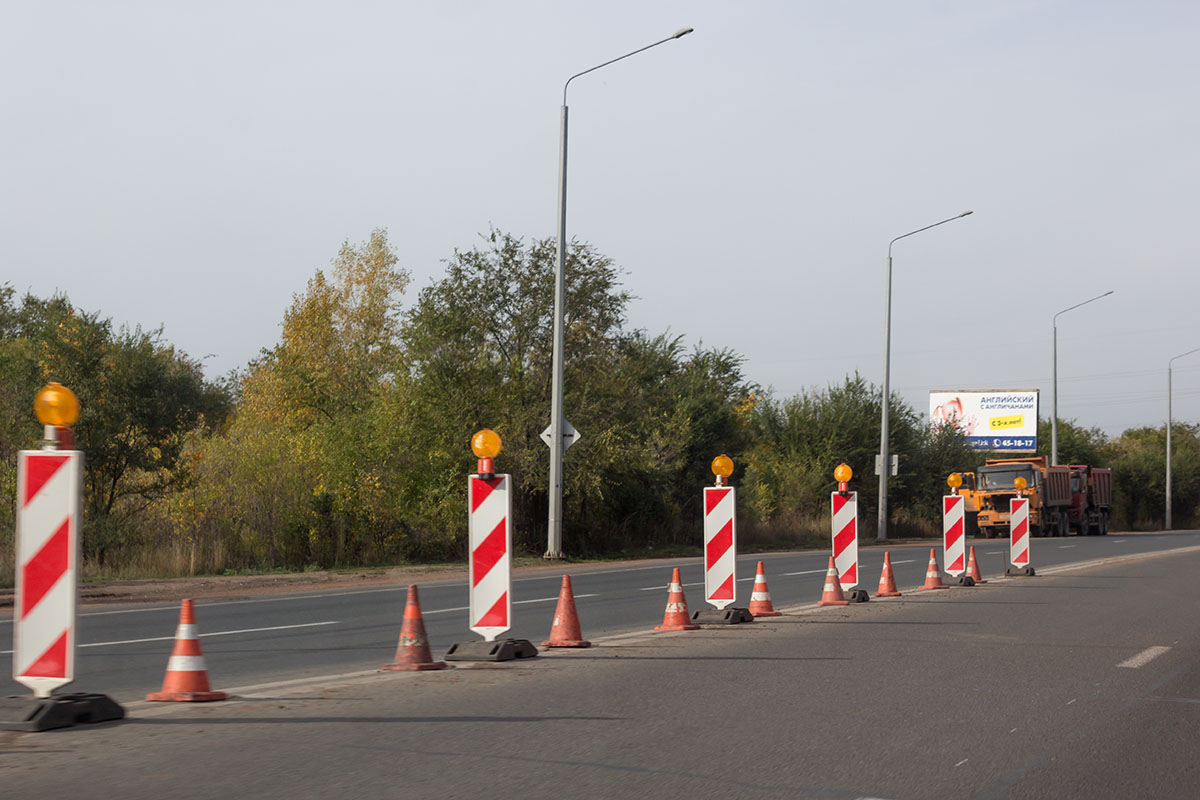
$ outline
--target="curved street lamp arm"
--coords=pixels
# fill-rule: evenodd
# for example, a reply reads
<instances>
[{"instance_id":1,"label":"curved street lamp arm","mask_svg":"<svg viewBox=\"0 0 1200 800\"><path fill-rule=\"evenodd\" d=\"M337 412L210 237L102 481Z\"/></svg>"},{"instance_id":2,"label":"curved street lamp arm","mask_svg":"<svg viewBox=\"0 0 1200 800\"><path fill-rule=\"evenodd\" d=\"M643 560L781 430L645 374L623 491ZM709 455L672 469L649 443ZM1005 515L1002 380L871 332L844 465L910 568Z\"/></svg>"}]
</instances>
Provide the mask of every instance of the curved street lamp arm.
<instances>
[{"instance_id":1,"label":"curved street lamp arm","mask_svg":"<svg viewBox=\"0 0 1200 800\"><path fill-rule=\"evenodd\" d=\"M566 106L566 96L569 83L576 78L637 54L649 49L670 41L677 39L694 31L690 26L679 30L671 36L615 58L571 76L564 84L563 97L563 105Z\"/></svg>"},{"instance_id":2,"label":"curved street lamp arm","mask_svg":"<svg viewBox=\"0 0 1200 800\"><path fill-rule=\"evenodd\" d=\"M1113 294L1115 290L1111 290L1102 294L1072 306L1055 314L1052 320L1052 324L1056 325L1057 317L1066 312L1082 306L1107 296Z\"/></svg>"},{"instance_id":3,"label":"curved street lamp arm","mask_svg":"<svg viewBox=\"0 0 1200 800\"><path fill-rule=\"evenodd\" d=\"M1185 356L1198 352L1200 352L1200 348L1195 348L1179 355L1172 357L1168 362L1168 366L1170 370L1172 364L1176 360Z\"/></svg>"},{"instance_id":4,"label":"curved street lamp arm","mask_svg":"<svg viewBox=\"0 0 1200 800\"><path fill-rule=\"evenodd\" d=\"M888 252L890 259L892 246L895 242L916 234L969 215L973 214L973 211L967 210L958 215L932 224L899 236L889 242Z\"/></svg>"}]
</instances>

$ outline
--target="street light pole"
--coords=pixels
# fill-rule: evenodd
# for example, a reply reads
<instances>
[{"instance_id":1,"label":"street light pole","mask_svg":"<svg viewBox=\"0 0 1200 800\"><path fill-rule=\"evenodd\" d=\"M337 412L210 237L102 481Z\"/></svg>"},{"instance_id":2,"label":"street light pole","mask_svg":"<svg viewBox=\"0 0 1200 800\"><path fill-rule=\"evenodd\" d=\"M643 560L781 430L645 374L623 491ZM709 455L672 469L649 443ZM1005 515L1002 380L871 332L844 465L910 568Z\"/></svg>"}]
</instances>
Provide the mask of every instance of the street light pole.
<instances>
[{"instance_id":1,"label":"street light pole","mask_svg":"<svg viewBox=\"0 0 1200 800\"><path fill-rule=\"evenodd\" d=\"M972 214L974 212L969 210L955 216L896 237L889 243L887 268L885 314L885 358L882 391L879 478L879 496L877 542L883 542L887 540L888 499L887 494L890 469L889 435L890 375L890 320L892 289L892 246L899 240Z\"/></svg>"},{"instance_id":2,"label":"street light pole","mask_svg":"<svg viewBox=\"0 0 1200 800\"><path fill-rule=\"evenodd\" d=\"M1199 347L1169 359L1168 364L1168 411L1166 441L1166 473L1165 496L1165 530L1172 531L1172 431L1173 423L1172 400L1172 365L1175 360L1200 351Z\"/></svg>"},{"instance_id":3,"label":"street light pole","mask_svg":"<svg viewBox=\"0 0 1200 800\"><path fill-rule=\"evenodd\" d=\"M680 28L671 36L620 56L571 76L564 84L561 114L557 242L554 307L550 437L548 547L544 557L548 559L560 559L564 557L562 546L562 484L564 441L563 395L564 369L566 227L568 114L566 99L568 85L574 79L667 42L674 41L694 31L692 27Z\"/></svg>"},{"instance_id":4,"label":"street light pole","mask_svg":"<svg viewBox=\"0 0 1200 800\"><path fill-rule=\"evenodd\" d=\"M1052 320L1053 333L1052 356L1052 421L1051 466L1058 464L1058 450L1057 423L1058 419L1057 408L1057 318L1062 314L1112 294L1113 290L1109 291L1056 313Z\"/></svg>"}]
</instances>

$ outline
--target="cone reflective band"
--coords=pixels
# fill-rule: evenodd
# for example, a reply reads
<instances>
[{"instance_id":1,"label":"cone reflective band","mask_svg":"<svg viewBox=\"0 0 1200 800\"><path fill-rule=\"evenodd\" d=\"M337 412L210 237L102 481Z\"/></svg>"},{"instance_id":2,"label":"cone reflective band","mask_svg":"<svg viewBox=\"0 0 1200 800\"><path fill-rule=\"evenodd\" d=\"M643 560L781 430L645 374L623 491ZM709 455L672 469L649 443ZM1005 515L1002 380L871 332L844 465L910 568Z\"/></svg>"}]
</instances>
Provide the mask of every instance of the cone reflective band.
<instances>
[{"instance_id":1,"label":"cone reflective band","mask_svg":"<svg viewBox=\"0 0 1200 800\"><path fill-rule=\"evenodd\" d=\"M1012 498L1010 502L1010 563L1017 567L1024 567L1029 565L1030 558L1029 549L1029 525L1028 520L1029 510L1027 498Z\"/></svg>"},{"instance_id":2,"label":"cone reflective band","mask_svg":"<svg viewBox=\"0 0 1200 800\"><path fill-rule=\"evenodd\" d=\"M468 487L469 535L469 628L489 641L511 628L511 508L510 475L496 475L486 480L471 474Z\"/></svg>"},{"instance_id":3,"label":"cone reflective band","mask_svg":"<svg viewBox=\"0 0 1200 800\"><path fill-rule=\"evenodd\" d=\"M943 528L944 572L954 576L962 575L966 571L965 556L964 511L964 498L959 495L943 496Z\"/></svg>"},{"instance_id":4,"label":"cone reflective band","mask_svg":"<svg viewBox=\"0 0 1200 800\"><path fill-rule=\"evenodd\" d=\"M843 590L853 589L858 582L857 498L857 492L834 492L832 496L832 532L833 556Z\"/></svg>"},{"instance_id":5,"label":"cone reflective band","mask_svg":"<svg viewBox=\"0 0 1200 800\"><path fill-rule=\"evenodd\" d=\"M76 608L78 580L80 503L84 455L78 451L20 451L18 455L16 519L16 590L15 594L13 676L16 681L31 689L37 697L48 697L53 689L74 681Z\"/></svg>"},{"instance_id":6,"label":"cone reflective band","mask_svg":"<svg viewBox=\"0 0 1200 800\"><path fill-rule=\"evenodd\" d=\"M734 602L736 591L736 508L735 489L731 487L704 487L704 510L705 600L719 610Z\"/></svg>"}]
</instances>

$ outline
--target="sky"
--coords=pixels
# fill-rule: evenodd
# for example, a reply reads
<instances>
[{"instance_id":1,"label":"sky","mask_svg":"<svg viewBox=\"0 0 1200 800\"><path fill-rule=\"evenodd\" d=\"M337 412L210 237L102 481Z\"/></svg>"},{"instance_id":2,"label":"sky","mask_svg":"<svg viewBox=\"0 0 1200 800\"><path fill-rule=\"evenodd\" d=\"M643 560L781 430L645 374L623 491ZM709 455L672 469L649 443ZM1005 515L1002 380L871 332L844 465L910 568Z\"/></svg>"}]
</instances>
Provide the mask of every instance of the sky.
<instances>
[{"instance_id":1,"label":"sky","mask_svg":"<svg viewBox=\"0 0 1200 800\"><path fill-rule=\"evenodd\" d=\"M838 383L856 372L875 384L882 382L888 244L893 238L970 209L974 213L893 245L891 388L924 413L934 389L1042 389L1041 416L1049 417L1054 314L1111 289L1114 294L1058 317L1058 416L1109 433L1165 422L1168 360L1200 345L1197 213L1200 208L1199 4L1192 2L702 2L222 2L47 2L10 4L0 37L0 282L42 297L64 291L77 306L125 324L156 328L216 378L277 343L284 311L345 241L358 242L384 227L416 290L438 279L454 249L470 249L492 227L532 239L556 232L560 108L564 81L576 73L692 26L696 31L571 82L567 232L615 260L632 295L628 326L740 353L747 377L783 396ZM1200 352L1174 362L1174 418L1200 423Z\"/></svg>"}]
</instances>

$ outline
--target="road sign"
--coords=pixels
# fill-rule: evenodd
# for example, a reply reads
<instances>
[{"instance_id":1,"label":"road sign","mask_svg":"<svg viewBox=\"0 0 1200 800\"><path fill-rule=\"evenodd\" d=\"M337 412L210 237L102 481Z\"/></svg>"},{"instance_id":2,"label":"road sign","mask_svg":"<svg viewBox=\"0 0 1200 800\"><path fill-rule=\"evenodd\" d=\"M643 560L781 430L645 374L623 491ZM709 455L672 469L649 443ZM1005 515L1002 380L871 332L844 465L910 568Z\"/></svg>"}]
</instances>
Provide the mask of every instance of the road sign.
<instances>
[{"instance_id":1,"label":"road sign","mask_svg":"<svg viewBox=\"0 0 1200 800\"><path fill-rule=\"evenodd\" d=\"M964 498L959 495L943 496L943 527L944 571L953 576L959 576L965 572Z\"/></svg>"},{"instance_id":2,"label":"road sign","mask_svg":"<svg viewBox=\"0 0 1200 800\"><path fill-rule=\"evenodd\" d=\"M510 475L497 474L487 480L475 475L469 476L468 496L469 527L469 628L489 641L511 628L511 508Z\"/></svg>"},{"instance_id":3,"label":"road sign","mask_svg":"<svg viewBox=\"0 0 1200 800\"><path fill-rule=\"evenodd\" d=\"M857 498L857 492L834 492L831 497L832 511L832 533L833 555L843 591L851 589L858 584Z\"/></svg>"},{"instance_id":4,"label":"road sign","mask_svg":"<svg viewBox=\"0 0 1200 800\"><path fill-rule=\"evenodd\" d=\"M736 496L734 487L704 487L705 600L718 609L722 609L734 602L736 593Z\"/></svg>"},{"instance_id":5,"label":"road sign","mask_svg":"<svg viewBox=\"0 0 1200 800\"><path fill-rule=\"evenodd\" d=\"M894 454L889 455L890 467L890 475L894 476L898 475L898 455ZM875 474L880 476L882 468L882 460L880 454L875 454Z\"/></svg>"},{"instance_id":6,"label":"road sign","mask_svg":"<svg viewBox=\"0 0 1200 800\"><path fill-rule=\"evenodd\" d=\"M40 697L49 697L53 689L74 681L76 607L78 588L80 501L83 470L83 454L78 451L48 451L21 451L18 455L16 531L16 594L15 599L13 677Z\"/></svg>"},{"instance_id":7,"label":"road sign","mask_svg":"<svg viewBox=\"0 0 1200 800\"><path fill-rule=\"evenodd\" d=\"M578 431L568 422L564 418L562 428L563 450L565 452L572 445L579 442L582 438ZM552 425L548 425L546 429L541 432L540 437L548 446L552 446Z\"/></svg>"},{"instance_id":8,"label":"road sign","mask_svg":"<svg viewBox=\"0 0 1200 800\"><path fill-rule=\"evenodd\" d=\"M1030 565L1029 527L1028 519L1029 513L1029 498L1012 498L1010 502L1010 561L1013 566L1020 567L1026 567Z\"/></svg>"}]
</instances>

